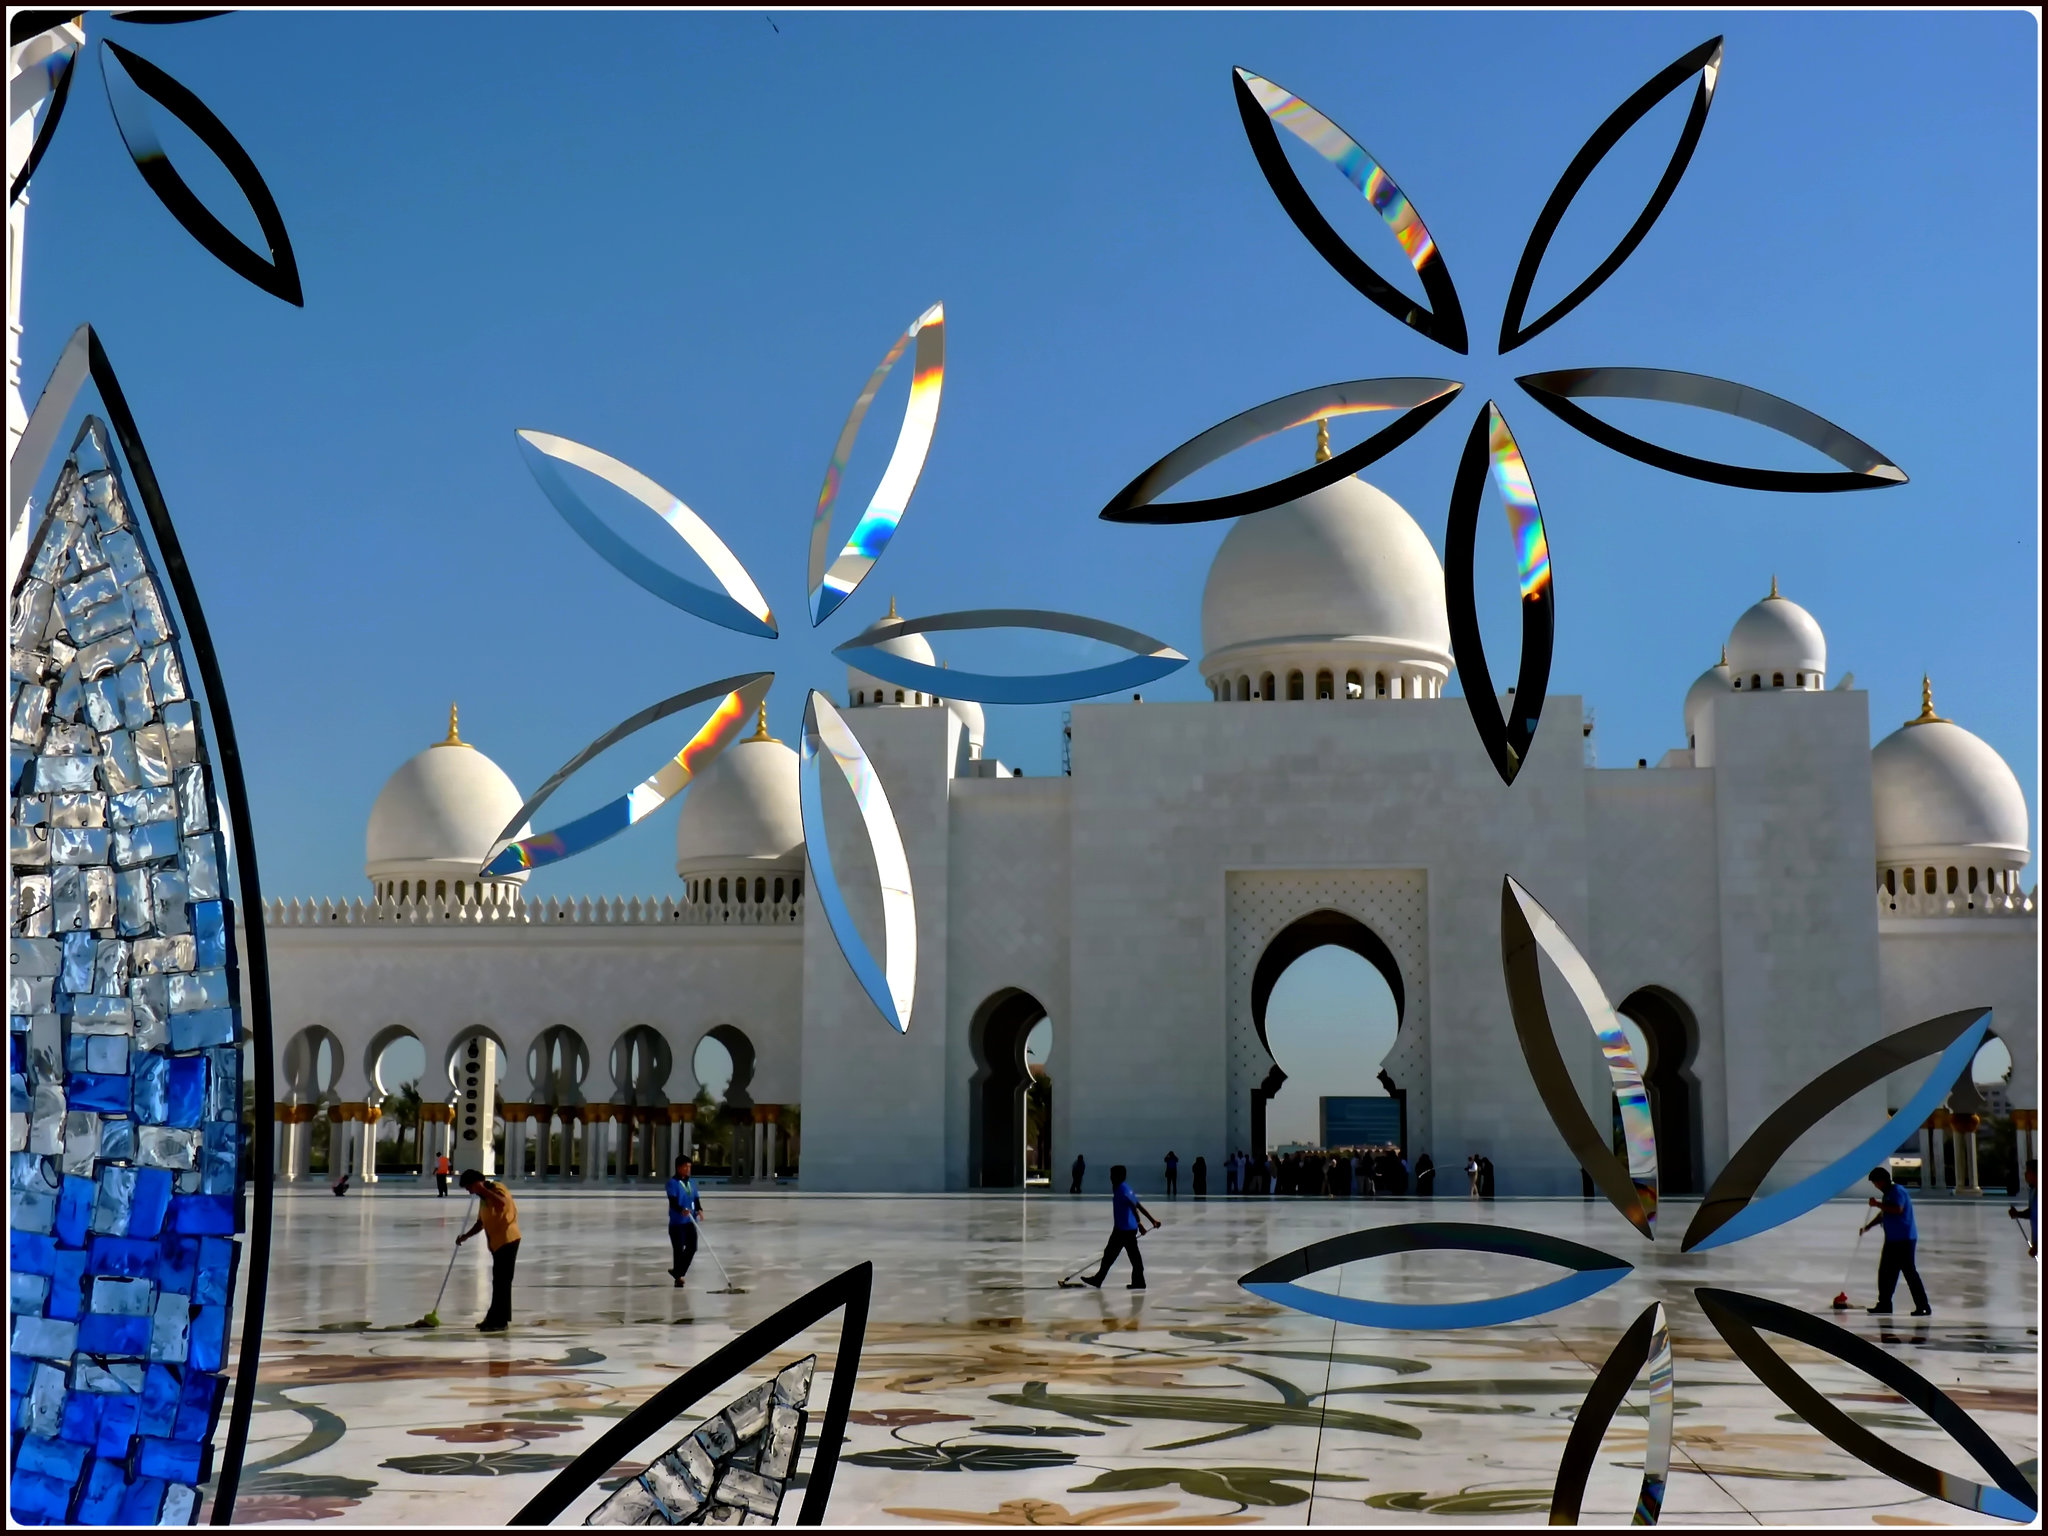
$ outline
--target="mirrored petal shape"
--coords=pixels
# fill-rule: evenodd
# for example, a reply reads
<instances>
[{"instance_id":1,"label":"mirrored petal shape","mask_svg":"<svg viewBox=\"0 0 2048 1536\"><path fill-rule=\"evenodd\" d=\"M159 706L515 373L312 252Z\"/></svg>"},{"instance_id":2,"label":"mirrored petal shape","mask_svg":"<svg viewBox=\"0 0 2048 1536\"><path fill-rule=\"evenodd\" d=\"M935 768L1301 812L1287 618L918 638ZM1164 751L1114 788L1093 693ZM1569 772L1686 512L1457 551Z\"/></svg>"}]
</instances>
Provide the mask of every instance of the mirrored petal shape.
<instances>
[{"instance_id":1,"label":"mirrored petal shape","mask_svg":"<svg viewBox=\"0 0 2048 1536\"><path fill-rule=\"evenodd\" d=\"M1598 289L1635 251L1670 200L1697 147L1713 99L1722 62L1722 38L1717 36L1681 57L1642 86L1597 128L1571 161L1538 216L1515 273L1501 326L1499 352L1506 354L1552 326ZM1668 165L1642 212L1607 257L1574 289L1534 321L1523 324L1523 316L1544 255L1569 206L1603 160L1633 126L1695 73L1700 76L1690 111Z\"/></svg>"},{"instance_id":2,"label":"mirrored petal shape","mask_svg":"<svg viewBox=\"0 0 2048 1536\"><path fill-rule=\"evenodd\" d=\"M1313 1243L1272 1260L1241 1277L1239 1285L1269 1301L1334 1321L1395 1330L1426 1331L1461 1329L1514 1322L1564 1307L1611 1286L1630 1272L1632 1265L1610 1254L1545 1233L1480 1224L1449 1222L1401 1224L1364 1230ZM1564 1279L1501 1297L1472 1302L1424 1304L1394 1303L1336 1295L1299 1284L1299 1280L1333 1267L1389 1255L1427 1250L1461 1250L1534 1259L1574 1271Z\"/></svg>"},{"instance_id":3,"label":"mirrored petal shape","mask_svg":"<svg viewBox=\"0 0 2048 1536\"><path fill-rule=\"evenodd\" d=\"M49 103L24 164L11 183L10 203L20 198L48 149L64 110L72 82L76 59L76 46L67 42L53 49L29 68L47 73ZM10 100L10 113L14 103Z\"/></svg>"},{"instance_id":4,"label":"mirrored petal shape","mask_svg":"<svg viewBox=\"0 0 2048 1536\"><path fill-rule=\"evenodd\" d=\"M884 620L833 651L850 665L885 681L945 698L989 704L1032 704L1077 700L1147 684L1184 666L1188 658L1164 643L1136 631L1083 616L1031 609L993 609L949 613L908 620ZM1129 648L1138 654L1117 662L1074 672L1025 676L993 675L943 669L879 649L880 641L913 633L1014 628L1069 634Z\"/></svg>"},{"instance_id":5,"label":"mirrored petal shape","mask_svg":"<svg viewBox=\"0 0 2048 1536\"><path fill-rule=\"evenodd\" d=\"M1542 1101L1570 1150L1608 1199L1645 1236L1653 1239L1658 1197L1658 1162L1652 1117L1644 1084L1625 1033L1595 973L1555 919L1511 876L1504 876L1501 901L1502 968L1518 1042ZM1551 959L1599 1040L1618 1106L1629 1159L1624 1167L1586 1111L1557 1044L1544 996L1537 952Z\"/></svg>"},{"instance_id":6,"label":"mirrored petal shape","mask_svg":"<svg viewBox=\"0 0 2048 1536\"><path fill-rule=\"evenodd\" d=\"M807 856L812 870L812 892L851 971L884 1020L899 1033L907 1033L916 981L917 941L915 906L905 849L885 791L858 740L825 696L813 689L807 699L800 767L800 801ZM829 755L836 763L859 808L877 871L882 900L885 958L879 965L855 924L833 867L824 812L820 758Z\"/></svg>"},{"instance_id":7,"label":"mirrored petal shape","mask_svg":"<svg viewBox=\"0 0 2048 1536\"><path fill-rule=\"evenodd\" d=\"M1992 1011L1986 1007L1950 1013L1897 1032L1859 1050L1801 1087L1752 1132L1715 1179L1688 1228L1681 1246L1685 1252L1715 1248L1775 1228L1815 1208L1864 1178L1943 1102L1991 1028ZM1923 1084L1866 1139L1821 1170L1770 1196L1756 1199L1757 1189L1790 1147L1834 1109L1891 1074L1938 1051L1940 1056Z\"/></svg>"},{"instance_id":8,"label":"mirrored petal shape","mask_svg":"<svg viewBox=\"0 0 2048 1536\"><path fill-rule=\"evenodd\" d=\"M1631 458L1669 472L1708 482L1756 490L1811 493L1880 488L1908 483L1906 475L1873 447L1815 414L1785 399L1728 380L1671 370L1625 367L1597 367L1554 371L1520 377L1517 381L1536 402L1589 438ZM1616 428L1573 403L1578 398L1617 398L1674 403L1714 411L1770 428L1819 451L1843 467L1841 472L1771 470L1705 460L1673 451Z\"/></svg>"},{"instance_id":9,"label":"mirrored petal shape","mask_svg":"<svg viewBox=\"0 0 2048 1536\"><path fill-rule=\"evenodd\" d=\"M1744 1364L1806 1423L1865 1464L1923 1494L1978 1513L2023 1523L2032 1523L2038 1512L2038 1496L2024 1474L1968 1414L1931 1382L1884 1349L1824 1319L1757 1296L1701 1286L1694 1293L1709 1320ZM1929 1465L1888 1444L1833 1403L1758 1335L1762 1329L1823 1352L1867 1374L1928 1416L1989 1475L1997 1487L1986 1487Z\"/></svg>"},{"instance_id":10,"label":"mirrored petal shape","mask_svg":"<svg viewBox=\"0 0 2048 1536\"><path fill-rule=\"evenodd\" d=\"M944 383L944 308L941 302L922 313L892 346L859 394L835 445L814 515L809 552L808 587L812 621L815 628L853 593L886 550L923 472L936 425ZM887 376L913 339L916 343L911 390L895 448L876 491L839 556L826 568L832 516L846 467L867 411Z\"/></svg>"},{"instance_id":11,"label":"mirrored petal shape","mask_svg":"<svg viewBox=\"0 0 2048 1536\"><path fill-rule=\"evenodd\" d=\"M176 220L219 261L256 286L294 306L303 306L303 292L293 247L274 198L249 155L212 111L192 92L160 68L108 39L100 40L102 74L117 127L142 177ZM268 258L246 244L202 204L170 162L152 124L144 98L155 100L189 129L218 159L246 198L268 246Z\"/></svg>"},{"instance_id":12,"label":"mirrored petal shape","mask_svg":"<svg viewBox=\"0 0 2048 1536\"><path fill-rule=\"evenodd\" d=\"M1545 525L1525 460L1503 416L1490 400L1474 421L1456 476L1446 529L1445 566L1447 608L1452 645L1467 705L1488 754L1505 783L1513 784L1533 740L1546 694L1554 643L1553 583ZM1523 634L1518 678L1508 714L1504 719L1485 655L1477 614L1474 560L1480 502L1489 471L1504 504L1517 555Z\"/></svg>"},{"instance_id":13,"label":"mirrored petal shape","mask_svg":"<svg viewBox=\"0 0 2048 1536\"><path fill-rule=\"evenodd\" d=\"M170 25L212 19L234 13L227 10L155 10L151 11L128 11L111 13L110 20L133 24L147 24Z\"/></svg>"},{"instance_id":14,"label":"mirrored petal shape","mask_svg":"<svg viewBox=\"0 0 2048 1536\"><path fill-rule=\"evenodd\" d=\"M1661 1302L1646 1307L1606 1359L1577 1411L1554 1485L1548 1524L1576 1525L1584 1492L1602 1437L1630 1387L1640 1375L1645 1377L1650 1399L1643 1476L1632 1524L1658 1524L1669 1474L1674 1408L1673 1358L1667 1320Z\"/></svg>"},{"instance_id":15,"label":"mirrored petal shape","mask_svg":"<svg viewBox=\"0 0 2048 1536\"><path fill-rule=\"evenodd\" d=\"M28 504L90 367L90 326L81 324L68 339L13 452L8 471L9 557L10 590L18 576L20 559L25 558Z\"/></svg>"},{"instance_id":16,"label":"mirrored petal shape","mask_svg":"<svg viewBox=\"0 0 2048 1536\"><path fill-rule=\"evenodd\" d=\"M1349 477L1406 442L1445 409L1463 388L1457 381L1421 376L1344 381L1300 391L1251 408L1201 433L1154 463L1114 497L1099 515L1104 520L1129 523L1176 524L1225 519L1267 510ZM1154 498L1213 462L1266 437L1322 419L1384 410L1403 411L1401 417L1357 444L1306 470L1246 491L1182 502L1157 503Z\"/></svg>"},{"instance_id":17,"label":"mirrored petal shape","mask_svg":"<svg viewBox=\"0 0 2048 1536\"><path fill-rule=\"evenodd\" d=\"M597 738L548 779L513 816L497 838L495 851L479 871L482 876L500 876L547 866L589 850L645 818L678 793L717 758L755 714L774 679L772 671L734 676L688 690L640 711ZM714 698L720 701L709 718L678 753L646 780L591 813L547 832L516 837L519 828L581 767L625 738L681 710Z\"/></svg>"},{"instance_id":18,"label":"mirrored petal shape","mask_svg":"<svg viewBox=\"0 0 2048 1536\"><path fill-rule=\"evenodd\" d=\"M1242 123L1263 175L1291 221L1323 258L1365 297L1404 324L1461 355L1468 351L1467 330L1458 296L1437 246L1413 205L1385 169L1348 134L1311 105L1262 77L1238 67L1232 76ZM1394 233L1435 310L1422 307L1378 274L1331 226L1292 171L1273 125L1286 129L1336 168L1358 190Z\"/></svg>"},{"instance_id":19,"label":"mirrored petal shape","mask_svg":"<svg viewBox=\"0 0 2048 1536\"><path fill-rule=\"evenodd\" d=\"M863 1261L794 1300L722 1346L664 1386L604 1431L508 1520L511 1526L547 1526L560 1517L577 1498L707 1393L761 1364L767 1357L843 1306L831 1385L796 1524L813 1527L824 1522L851 1407L873 1288L873 1262ZM790 1375L787 1369L775 1379L779 1390Z\"/></svg>"},{"instance_id":20,"label":"mirrored petal shape","mask_svg":"<svg viewBox=\"0 0 2048 1536\"><path fill-rule=\"evenodd\" d=\"M630 466L595 449L549 433L520 429L515 433L530 471L571 529L616 570L647 591L687 613L744 634L774 639L778 633L772 610L743 565L702 519L670 492ZM724 590L719 593L681 576L645 555L612 530L555 468L554 461L570 464L611 484L650 509L699 557Z\"/></svg>"}]
</instances>

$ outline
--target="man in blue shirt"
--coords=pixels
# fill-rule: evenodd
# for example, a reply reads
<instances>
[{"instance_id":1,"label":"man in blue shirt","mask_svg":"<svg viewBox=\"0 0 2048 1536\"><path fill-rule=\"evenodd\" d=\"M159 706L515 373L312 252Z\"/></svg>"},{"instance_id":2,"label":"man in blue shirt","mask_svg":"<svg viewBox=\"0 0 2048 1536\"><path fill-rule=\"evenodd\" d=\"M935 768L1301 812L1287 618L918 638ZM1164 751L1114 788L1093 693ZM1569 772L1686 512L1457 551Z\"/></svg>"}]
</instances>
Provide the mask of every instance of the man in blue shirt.
<instances>
[{"instance_id":1,"label":"man in blue shirt","mask_svg":"<svg viewBox=\"0 0 2048 1536\"><path fill-rule=\"evenodd\" d=\"M669 1209L669 1236L671 1244L674 1288L684 1288L686 1274L698 1245L697 1223L704 1214L692 1174L692 1161L682 1156L675 1163L675 1176L667 1182L666 1190Z\"/></svg>"},{"instance_id":2,"label":"man in blue shirt","mask_svg":"<svg viewBox=\"0 0 2048 1536\"><path fill-rule=\"evenodd\" d=\"M2023 1213L2018 1207L2009 1207L2009 1217L2014 1220L2025 1219L2028 1224L2029 1257L2038 1257L2038 1160L2030 1158L2025 1164L2024 1177L2029 1197L2029 1205Z\"/></svg>"},{"instance_id":3,"label":"man in blue shirt","mask_svg":"<svg viewBox=\"0 0 2048 1536\"><path fill-rule=\"evenodd\" d=\"M1150 1220L1154 1231L1162 1224L1138 1200L1127 1181L1125 1165L1114 1165L1111 1170L1113 1189L1113 1228L1098 1271L1092 1276L1083 1277L1085 1284L1099 1289L1119 1253L1128 1254L1132 1270L1131 1290L1146 1289L1143 1264L1138 1245L1143 1220Z\"/></svg>"},{"instance_id":4,"label":"man in blue shirt","mask_svg":"<svg viewBox=\"0 0 2048 1536\"><path fill-rule=\"evenodd\" d=\"M1878 1303L1867 1311L1887 1315L1892 1312L1893 1295L1900 1275L1904 1275L1915 1304L1912 1316L1932 1315L1924 1287L1916 1267L1917 1227L1910 1199L1903 1187L1894 1182L1885 1166L1872 1169L1868 1178L1879 1193L1867 1203L1878 1211L1858 1234L1882 1224L1883 1240L1879 1258Z\"/></svg>"}]
</instances>

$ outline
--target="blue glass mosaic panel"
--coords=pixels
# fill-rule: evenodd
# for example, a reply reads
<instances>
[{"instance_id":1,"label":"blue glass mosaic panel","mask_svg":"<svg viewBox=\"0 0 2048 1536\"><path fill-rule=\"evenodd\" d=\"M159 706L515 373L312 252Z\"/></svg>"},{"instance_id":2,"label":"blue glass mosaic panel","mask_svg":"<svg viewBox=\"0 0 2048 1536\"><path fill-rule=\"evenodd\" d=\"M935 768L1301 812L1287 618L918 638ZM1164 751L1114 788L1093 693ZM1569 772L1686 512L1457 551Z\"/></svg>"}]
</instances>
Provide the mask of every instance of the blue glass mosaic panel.
<instances>
[{"instance_id":1,"label":"blue glass mosaic panel","mask_svg":"<svg viewBox=\"0 0 2048 1536\"><path fill-rule=\"evenodd\" d=\"M239 965L208 751L191 699L190 669L100 422L90 420L60 478L15 588L10 639L10 757L23 766L10 785L9 1129L11 1516L25 1524L192 1524L212 1472L243 1201Z\"/></svg>"}]
</instances>

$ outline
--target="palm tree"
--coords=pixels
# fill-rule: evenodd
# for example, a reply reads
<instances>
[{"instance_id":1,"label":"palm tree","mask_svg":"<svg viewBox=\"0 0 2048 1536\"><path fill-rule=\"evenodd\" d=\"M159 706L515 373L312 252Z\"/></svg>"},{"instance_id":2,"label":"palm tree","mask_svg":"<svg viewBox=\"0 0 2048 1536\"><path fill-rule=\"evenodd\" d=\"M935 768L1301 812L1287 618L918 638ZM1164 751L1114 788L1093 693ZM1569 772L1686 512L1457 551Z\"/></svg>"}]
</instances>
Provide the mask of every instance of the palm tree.
<instances>
[{"instance_id":1,"label":"palm tree","mask_svg":"<svg viewBox=\"0 0 2048 1536\"><path fill-rule=\"evenodd\" d=\"M419 1080L415 1078L401 1086L391 1100L390 1110L400 1128L397 1149L402 1164L403 1160L405 1130L411 1128L413 1139L413 1164L418 1165L422 1160L421 1116L422 1100L419 1088Z\"/></svg>"}]
</instances>

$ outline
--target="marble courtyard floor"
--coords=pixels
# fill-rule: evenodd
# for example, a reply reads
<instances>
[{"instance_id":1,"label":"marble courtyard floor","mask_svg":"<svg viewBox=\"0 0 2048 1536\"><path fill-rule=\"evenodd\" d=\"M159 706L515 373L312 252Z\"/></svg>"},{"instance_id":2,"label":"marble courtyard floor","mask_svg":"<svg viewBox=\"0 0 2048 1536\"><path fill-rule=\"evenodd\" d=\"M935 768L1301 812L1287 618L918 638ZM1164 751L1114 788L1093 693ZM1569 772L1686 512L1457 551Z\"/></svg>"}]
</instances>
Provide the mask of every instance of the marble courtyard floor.
<instances>
[{"instance_id":1,"label":"marble courtyard floor","mask_svg":"<svg viewBox=\"0 0 2048 1536\"><path fill-rule=\"evenodd\" d=\"M876 1263L876 1286L853 1417L830 1508L833 1522L1020 1524L1541 1524L1572 1415L1606 1352L1645 1304L1661 1298L1674 1322L1678 1431L1664 1524L1968 1524L1974 1517L1877 1475L1802 1425L1732 1357L1691 1299L1694 1284L1727 1285L1821 1313L1845 1280L1863 1207L1842 1201L1765 1236L1698 1256L1676 1251L1691 1205L1668 1202L1653 1249L1605 1206L1572 1201L1191 1201L1155 1206L1168 1225L1144 1240L1149 1291L1058 1289L1058 1276L1102 1243L1109 1202L1046 1196L881 1197L707 1190L707 1237L745 1294L720 1294L717 1267L701 1252L686 1291L670 1287L662 1193L519 1191L523 1242L510 1332L476 1334L488 1280L481 1239L464 1249L435 1332L405 1327L430 1307L466 1203L405 1185L334 1199L322 1188L280 1196L259 1400L237 1520L500 1525L596 1434L718 1344L857 1260ZM1263 1304L1235 1284L1258 1261L1366 1224L1474 1219L1556 1233L1629 1259L1637 1271L1596 1297L1526 1324L1432 1335L1342 1327ZM2000 1201L1928 1202L1920 1204L1921 1264L1937 1311L1931 1320L1869 1318L1876 1237L1856 1257L1853 1314L1828 1314L1891 1349L1959 1402L2032 1477L2039 1448L2037 1273ZM1558 1272L1525 1262L1435 1252L1359 1265L1323 1281L1393 1299L1450 1301L1526 1287ZM1813 1382L1874 1431L1936 1467L1982 1479L1949 1438L1881 1386L1820 1355L1774 1339ZM1584 1506L1587 1523L1626 1524L1640 1476L1643 1421L1625 1408L1608 1432ZM836 1324L765 1361L763 1373L815 1349L828 1370ZM714 1412L759 1372L704 1401ZM693 1419L642 1449L656 1455Z\"/></svg>"}]
</instances>

